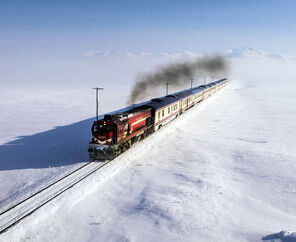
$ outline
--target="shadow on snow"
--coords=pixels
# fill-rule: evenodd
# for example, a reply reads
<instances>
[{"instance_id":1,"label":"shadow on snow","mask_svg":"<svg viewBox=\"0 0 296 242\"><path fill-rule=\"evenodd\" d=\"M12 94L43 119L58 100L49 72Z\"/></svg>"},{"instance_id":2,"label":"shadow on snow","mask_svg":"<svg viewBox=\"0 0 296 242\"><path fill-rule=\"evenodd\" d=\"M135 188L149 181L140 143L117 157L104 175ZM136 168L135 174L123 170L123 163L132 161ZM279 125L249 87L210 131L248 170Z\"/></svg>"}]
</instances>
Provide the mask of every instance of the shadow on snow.
<instances>
[{"instance_id":1,"label":"shadow on snow","mask_svg":"<svg viewBox=\"0 0 296 242\"><path fill-rule=\"evenodd\" d=\"M88 156L88 144L91 138L91 127L95 118L91 118L64 126L58 126L50 130L29 136L20 136L15 140L0 146L0 170L26 169L33 168L43 168L63 166L90 160ZM133 106L134 107L147 103L143 102L138 104L123 108L110 113L108 114L113 114L117 112L121 112L125 111ZM100 119L104 118L102 114L99 118Z\"/></svg>"},{"instance_id":2,"label":"shadow on snow","mask_svg":"<svg viewBox=\"0 0 296 242\"><path fill-rule=\"evenodd\" d=\"M54 129L28 136L20 136L15 140L0 146L0 170L24 169L29 168L46 168L66 165L89 160L88 155L88 145L91 134L91 126L95 118L91 118L68 125L55 127Z\"/></svg>"}]
</instances>

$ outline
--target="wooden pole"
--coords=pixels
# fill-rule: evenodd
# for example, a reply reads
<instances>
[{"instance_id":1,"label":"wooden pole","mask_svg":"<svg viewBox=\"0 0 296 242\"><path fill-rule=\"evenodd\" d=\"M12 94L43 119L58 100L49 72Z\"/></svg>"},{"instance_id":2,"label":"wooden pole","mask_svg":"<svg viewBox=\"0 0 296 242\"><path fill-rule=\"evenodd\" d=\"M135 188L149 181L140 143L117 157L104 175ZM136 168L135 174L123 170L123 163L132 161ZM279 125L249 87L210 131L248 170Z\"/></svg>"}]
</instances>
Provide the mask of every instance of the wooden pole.
<instances>
[{"instance_id":1,"label":"wooden pole","mask_svg":"<svg viewBox=\"0 0 296 242\"><path fill-rule=\"evenodd\" d=\"M99 90L103 90L105 89L101 88L95 87L97 88L91 88L96 90L96 121L98 124L98 116L99 112L98 108L99 104L99 100L98 96L99 94Z\"/></svg>"}]
</instances>

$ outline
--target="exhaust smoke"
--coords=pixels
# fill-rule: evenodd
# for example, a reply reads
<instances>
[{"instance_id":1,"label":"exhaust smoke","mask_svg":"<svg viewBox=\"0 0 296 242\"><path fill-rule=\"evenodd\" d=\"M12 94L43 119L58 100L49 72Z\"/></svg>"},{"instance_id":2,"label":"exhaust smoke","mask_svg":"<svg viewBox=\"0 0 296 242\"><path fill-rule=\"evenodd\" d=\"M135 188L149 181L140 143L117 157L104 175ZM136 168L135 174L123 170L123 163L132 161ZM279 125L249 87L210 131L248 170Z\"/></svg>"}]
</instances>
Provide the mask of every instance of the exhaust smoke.
<instances>
[{"instance_id":1,"label":"exhaust smoke","mask_svg":"<svg viewBox=\"0 0 296 242\"><path fill-rule=\"evenodd\" d=\"M137 102L145 100L149 96L148 94L156 88L161 86L165 86L165 83L169 83L169 85L177 86L181 86L187 83L196 76L206 76L213 75L211 76L223 75L227 74L229 70L229 66L227 60L224 58L219 56L209 57L201 57L194 61L189 61L169 64L164 66L159 67L156 71L144 74L140 76L133 87L127 102L128 105L131 105Z\"/></svg>"}]
</instances>

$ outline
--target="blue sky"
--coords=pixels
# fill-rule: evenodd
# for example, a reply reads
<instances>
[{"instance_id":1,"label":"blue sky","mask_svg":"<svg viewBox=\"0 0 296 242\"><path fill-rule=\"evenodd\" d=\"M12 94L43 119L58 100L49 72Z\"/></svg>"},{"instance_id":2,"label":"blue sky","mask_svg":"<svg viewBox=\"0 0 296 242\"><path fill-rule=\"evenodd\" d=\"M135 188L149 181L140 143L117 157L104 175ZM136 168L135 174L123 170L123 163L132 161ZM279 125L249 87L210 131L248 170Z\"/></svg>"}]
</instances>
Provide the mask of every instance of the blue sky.
<instances>
[{"instance_id":1,"label":"blue sky","mask_svg":"<svg viewBox=\"0 0 296 242\"><path fill-rule=\"evenodd\" d=\"M46 47L51 48L50 52L73 54L74 49L78 51L91 49L100 50L120 50L137 51L141 50L154 51L176 51L189 50L207 52L228 48L247 46L273 52L295 52L294 42L296 33L296 1L288 1L259 0L255 1L209 1L173 1L81 1L29 1L1 0L0 16L1 38L1 51L12 50L19 52L34 52Z\"/></svg>"},{"instance_id":2,"label":"blue sky","mask_svg":"<svg viewBox=\"0 0 296 242\"><path fill-rule=\"evenodd\" d=\"M77 58L82 58L82 53L89 50L100 51L116 50L123 51L138 51L167 52L190 51L208 53L231 48L250 47L268 52L279 53L296 54L295 42L296 32L296 1L252 0L219 0L190 1L186 0L140 1L123 1L94 1L38 0L34 1L30 0L0 0L0 67L6 61L5 68L10 65L19 65L33 63L39 60L73 60Z\"/></svg>"}]
</instances>

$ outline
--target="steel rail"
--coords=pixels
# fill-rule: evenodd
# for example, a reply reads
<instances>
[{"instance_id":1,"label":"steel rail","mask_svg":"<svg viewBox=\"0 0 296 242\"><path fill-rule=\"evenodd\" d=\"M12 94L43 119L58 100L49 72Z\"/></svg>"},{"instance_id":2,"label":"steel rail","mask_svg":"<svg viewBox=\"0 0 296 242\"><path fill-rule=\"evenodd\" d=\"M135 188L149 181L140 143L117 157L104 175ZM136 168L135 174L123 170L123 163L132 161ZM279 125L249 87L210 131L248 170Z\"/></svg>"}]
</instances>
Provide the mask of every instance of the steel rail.
<instances>
[{"instance_id":1,"label":"steel rail","mask_svg":"<svg viewBox=\"0 0 296 242\"><path fill-rule=\"evenodd\" d=\"M22 216L19 218L14 218L10 220L12 220L16 219L15 221L6 226L0 230L0 234L4 233L5 232L17 224L22 220L32 214L40 208L54 199L77 184L78 183L98 170L110 162L112 160L108 160L103 163L95 168L91 170L85 175L74 181L74 182L58 191L57 193L52 196L48 199L42 202L41 204L27 212ZM57 184L66 178L69 177L78 171L87 166L95 162L93 160L88 163L71 172L70 173L51 184L39 191L25 199L1 213L0 216L16 208L25 202L31 199L39 194L44 191Z\"/></svg>"},{"instance_id":2,"label":"steel rail","mask_svg":"<svg viewBox=\"0 0 296 242\"><path fill-rule=\"evenodd\" d=\"M64 179L68 177L79 170L80 170L86 166L92 163L93 161L93 160L87 163L75 170L71 172L65 176L52 183L35 193L31 195L25 199L21 201L7 209L0 213L0 216L6 213L16 207L22 204L28 200L42 192L47 189L51 187Z\"/></svg>"}]
</instances>

